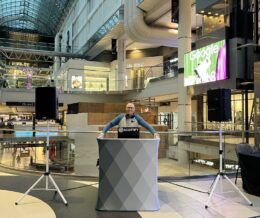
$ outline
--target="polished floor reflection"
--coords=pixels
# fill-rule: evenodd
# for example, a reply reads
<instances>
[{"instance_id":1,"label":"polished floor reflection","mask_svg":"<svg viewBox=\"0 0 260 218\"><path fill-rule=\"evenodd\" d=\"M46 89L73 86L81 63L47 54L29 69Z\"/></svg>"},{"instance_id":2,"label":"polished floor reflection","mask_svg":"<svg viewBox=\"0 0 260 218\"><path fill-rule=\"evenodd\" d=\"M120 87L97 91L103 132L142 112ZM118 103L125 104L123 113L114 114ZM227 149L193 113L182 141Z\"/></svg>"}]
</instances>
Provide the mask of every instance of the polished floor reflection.
<instances>
[{"instance_id":1,"label":"polished floor reflection","mask_svg":"<svg viewBox=\"0 0 260 218\"><path fill-rule=\"evenodd\" d=\"M111 217L137 218L141 217L146 218L173 218L186 217L199 218L203 217L208 218L231 218L260 217L260 197L247 194L245 195L253 202L254 206L249 206L233 188L224 180L218 183L217 189L210 202L208 210L204 208L208 198L208 191L213 181L214 177L201 178L193 179L175 180L166 177L159 180L159 197L161 207L159 211L151 212L147 211L137 212L103 212L95 210L97 197L98 183L96 179L76 177L66 177L54 176L55 180L69 203L68 207L65 206L59 196L47 191L33 191L28 194L31 195L25 198L18 207L26 206L28 210L37 211L38 213L36 217L41 217L43 213L46 213L47 209L43 211L37 209L43 201L43 207L47 206L49 212L54 211L56 217L65 218L77 217L80 218L86 217L97 218ZM0 173L0 189L3 191L10 191L15 192L16 196L23 193L32 185L39 175L33 175L2 169L2 171L8 171ZM12 195L5 195L6 202L5 206L1 205L1 214L10 212L14 210L14 200ZM24 217L18 213L11 217ZM241 190L241 181L239 178L238 186ZM32 201L30 196L36 197Z\"/></svg>"}]
</instances>

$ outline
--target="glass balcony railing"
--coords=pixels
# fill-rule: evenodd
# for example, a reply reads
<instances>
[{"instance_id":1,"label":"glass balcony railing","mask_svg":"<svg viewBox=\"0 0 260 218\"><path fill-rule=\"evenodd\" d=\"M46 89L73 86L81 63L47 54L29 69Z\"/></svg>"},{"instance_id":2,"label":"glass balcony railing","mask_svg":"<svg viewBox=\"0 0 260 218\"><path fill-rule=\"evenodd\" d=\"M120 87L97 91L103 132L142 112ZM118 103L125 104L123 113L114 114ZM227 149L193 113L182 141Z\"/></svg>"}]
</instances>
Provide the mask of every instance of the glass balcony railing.
<instances>
[{"instance_id":1,"label":"glass balcony railing","mask_svg":"<svg viewBox=\"0 0 260 218\"><path fill-rule=\"evenodd\" d=\"M132 79L116 80L105 78L101 79L99 78L94 78L90 80L86 80L80 84L76 85L78 86L74 86L74 81L72 80L57 80L56 87L61 90L63 91L76 92L113 92L121 90L123 91L138 90L143 89L147 86L148 80L146 80L142 77L137 77Z\"/></svg>"},{"instance_id":2,"label":"glass balcony railing","mask_svg":"<svg viewBox=\"0 0 260 218\"><path fill-rule=\"evenodd\" d=\"M0 77L0 88L25 88L29 89L46 86L55 86L62 91L87 92L102 92L104 91L109 92L129 90L138 90L143 89L149 84L147 83L177 77L177 73L174 73L163 75L163 66L161 64L154 66L143 66L126 68L126 70L123 81L115 79L116 72L94 70L96 69L80 68L70 68L61 71L55 81L51 78L52 72L52 68L43 68L44 72L40 74L34 72L38 72L36 68L24 67L17 66L17 70L14 65L11 71L10 69ZM66 76L70 74L70 77Z\"/></svg>"},{"instance_id":3,"label":"glass balcony railing","mask_svg":"<svg viewBox=\"0 0 260 218\"><path fill-rule=\"evenodd\" d=\"M53 72L52 68L42 68L40 69L31 67L17 66L10 66L7 68L0 68L5 71L0 77L0 88L25 88L29 89L46 86L55 86L62 91L87 92L102 92L104 91L109 92L129 90L137 90L144 89L149 83L172 78L176 78L178 74L173 70L164 75L164 71L163 64L159 64L152 66L144 66L136 64L125 69L124 79L118 80L116 79L117 73L117 69L110 70L109 68L101 70L97 68L89 66L85 66L82 68L68 68L61 70L55 80L52 79Z\"/></svg>"},{"instance_id":4,"label":"glass balcony railing","mask_svg":"<svg viewBox=\"0 0 260 218\"><path fill-rule=\"evenodd\" d=\"M38 50L50 51L54 51L55 45L54 47L54 43L48 43L27 41L16 40L3 38L0 38L0 46L6 47L17 48L29 49Z\"/></svg>"},{"instance_id":5,"label":"glass balcony railing","mask_svg":"<svg viewBox=\"0 0 260 218\"><path fill-rule=\"evenodd\" d=\"M137 77L133 79L118 80L114 80L106 78L95 78L90 80L86 80L83 82L76 84L75 85L74 80L65 80L59 79L55 81L47 77L41 77L33 76L28 83L27 77L16 77L0 78L0 88L15 88L32 89L37 87L50 86L54 85L62 92L112 92L122 90L139 90L145 88L149 81L147 78L146 80L142 77ZM122 89L118 88L122 86Z\"/></svg>"},{"instance_id":6,"label":"glass balcony railing","mask_svg":"<svg viewBox=\"0 0 260 218\"><path fill-rule=\"evenodd\" d=\"M197 131L181 133L174 131L167 132L159 132L160 137L160 141L158 165L158 173L159 177L182 177L214 175L219 171L219 160L220 138L219 131ZM92 128L94 131L75 131L61 130L60 127L52 124L50 133L49 156L50 171L54 173L61 173L79 176L89 176L98 177L97 159L99 158L98 149L97 136L99 132L96 126ZM27 129L23 126L15 126L14 129L0 129L0 165L12 168L19 170L40 171L45 171L46 153L46 145L47 133L44 124L36 127L36 132L31 131L29 126ZM243 142L241 132L235 131L223 131L222 136L222 144L224 152L223 159L223 167L227 173L235 173L238 167L238 163L235 148L237 144ZM141 138L151 138L152 134L145 132L141 132ZM118 136L115 132L109 132L106 136L112 138ZM254 145L254 133L250 132L250 144Z\"/></svg>"}]
</instances>

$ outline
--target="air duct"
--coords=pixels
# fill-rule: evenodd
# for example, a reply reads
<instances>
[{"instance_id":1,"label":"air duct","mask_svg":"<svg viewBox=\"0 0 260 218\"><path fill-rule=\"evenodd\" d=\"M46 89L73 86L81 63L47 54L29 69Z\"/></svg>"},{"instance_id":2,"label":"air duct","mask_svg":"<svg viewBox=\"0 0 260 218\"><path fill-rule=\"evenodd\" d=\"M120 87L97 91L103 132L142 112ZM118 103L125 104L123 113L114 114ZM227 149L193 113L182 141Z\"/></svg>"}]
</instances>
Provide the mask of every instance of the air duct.
<instances>
[{"instance_id":1,"label":"air duct","mask_svg":"<svg viewBox=\"0 0 260 218\"><path fill-rule=\"evenodd\" d=\"M163 46L172 47L178 47L178 31L173 29L159 28L149 26L145 23L144 19L144 15L142 11L138 8L136 6L136 1L134 0L125 0L124 7L124 18L125 30L129 37L134 41L138 42L155 44Z\"/></svg>"}]
</instances>

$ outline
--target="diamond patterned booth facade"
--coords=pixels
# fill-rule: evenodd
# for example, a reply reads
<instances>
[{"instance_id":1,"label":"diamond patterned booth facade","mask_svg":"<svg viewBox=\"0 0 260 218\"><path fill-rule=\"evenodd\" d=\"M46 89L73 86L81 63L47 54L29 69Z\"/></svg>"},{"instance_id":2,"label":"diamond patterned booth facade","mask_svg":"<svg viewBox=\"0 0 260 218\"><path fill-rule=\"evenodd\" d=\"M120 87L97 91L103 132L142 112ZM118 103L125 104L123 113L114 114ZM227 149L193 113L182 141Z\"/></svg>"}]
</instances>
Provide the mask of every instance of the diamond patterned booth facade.
<instances>
[{"instance_id":1,"label":"diamond patterned booth facade","mask_svg":"<svg viewBox=\"0 0 260 218\"><path fill-rule=\"evenodd\" d=\"M99 149L99 183L98 198L96 208L98 210L127 211L132 211L159 210L160 208L158 196L157 171L158 163L158 157L159 139L98 139Z\"/></svg>"}]
</instances>

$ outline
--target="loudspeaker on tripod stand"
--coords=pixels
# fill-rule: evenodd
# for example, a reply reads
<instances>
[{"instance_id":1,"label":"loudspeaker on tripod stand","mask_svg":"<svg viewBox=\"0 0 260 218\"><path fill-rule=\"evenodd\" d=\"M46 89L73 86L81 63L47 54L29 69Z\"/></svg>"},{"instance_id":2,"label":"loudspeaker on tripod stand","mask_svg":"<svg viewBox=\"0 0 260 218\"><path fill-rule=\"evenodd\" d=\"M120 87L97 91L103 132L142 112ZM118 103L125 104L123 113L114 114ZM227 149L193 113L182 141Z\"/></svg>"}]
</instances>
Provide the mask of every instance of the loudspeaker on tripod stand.
<instances>
[{"instance_id":1,"label":"loudspeaker on tripod stand","mask_svg":"<svg viewBox=\"0 0 260 218\"><path fill-rule=\"evenodd\" d=\"M230 121L231 119L231 90L229 89L217 89L215 90L208 90L207 92L208 112L208 120L211 121L219 121L217 122L226 121Z\"/></svg>"},{"instance_id":2,"label":"loudspeaker on tripod stand","mask_svg":"<svg viewBox=\"0 0 260 218\"><path fill-rule=\"evenodd\" d=\"M41 120L56 120L58 117L58 100L57 96L56 87L38 87L37 89L36 87L35 98L35 107L36 119Z\"/></svg>"},{"instance_id":3,"label":"loudspeaker on tripod stand","mask_svg":"<svg viewBox=\"0 0 260 218\"><path fill-rule=\"evenodd\" d=\"M45 152L46 164L45 173L24 193L15 203L15 205L18 205L30 191L35 190L55 191L55 194L58 193L67 207L68 203L58 186L54 180L50 172L49 163L49 144L50 140L49 131L50 131L49 120L53 119L57 119L58 111L58 102L56 88L54 87L38 87L40 88L36 88L35 97L35 103L36 119L42 120L46 120L47 122L47 130L46 147ZM43 179L45 180L45 184L44 188L35 188ZM51 184L55 187L50 187L49 184Z\"/></svg>"}]
</instances>

